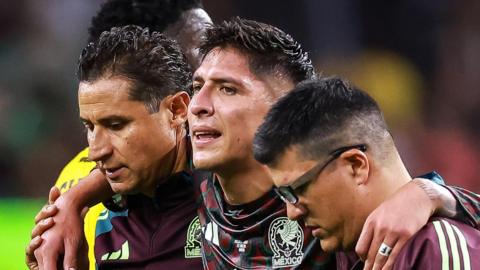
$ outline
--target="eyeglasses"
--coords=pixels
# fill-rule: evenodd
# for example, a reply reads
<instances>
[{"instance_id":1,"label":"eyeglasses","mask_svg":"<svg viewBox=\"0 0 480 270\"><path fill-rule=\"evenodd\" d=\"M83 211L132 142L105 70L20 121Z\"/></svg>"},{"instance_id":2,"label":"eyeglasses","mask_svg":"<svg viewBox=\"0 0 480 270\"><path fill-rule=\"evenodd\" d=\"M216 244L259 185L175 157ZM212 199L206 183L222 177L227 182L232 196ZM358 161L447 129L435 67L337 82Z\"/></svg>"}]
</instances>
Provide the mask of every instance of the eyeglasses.
<instances>
[{"instance_id":1,"label":"eyeglasses","mask_svg":"<svg viewBox=\"0 0 480 270\"><path fill-rule=\"evenodd\" d=\"M308 184L320 174L330 163L336 159L343 153L349 150L354 149L358 149L363 152L367 151L367 146L364 144L359 144L357 145L347 146L338 148L329 153L330 158L324 162L320 162L313 167L291 183L291 184L274 188L274 189L277 194L285 203L289 203L294 205L298 203L299 200L297 196L294 191Z\"/></svg>"}]
</instances>

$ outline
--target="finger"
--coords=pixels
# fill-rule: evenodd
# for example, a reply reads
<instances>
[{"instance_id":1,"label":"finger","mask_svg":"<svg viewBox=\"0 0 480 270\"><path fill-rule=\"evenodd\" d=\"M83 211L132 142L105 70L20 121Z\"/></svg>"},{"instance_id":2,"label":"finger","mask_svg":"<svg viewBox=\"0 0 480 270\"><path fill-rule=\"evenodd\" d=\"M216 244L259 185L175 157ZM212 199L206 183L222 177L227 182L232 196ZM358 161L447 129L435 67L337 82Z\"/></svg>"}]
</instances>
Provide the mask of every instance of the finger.
<instances>
[{"instance_id":1,"label":"finger","mask_svg":"<svg viewBox=\"0 0 480 270\"><path fill-rule=\"evenodd\" d=\"M374 234L373 225L372 227L369 221L367 220L364 225L355 248L355 251L360 258L364 261L367 259L368 252L370 244L373 238Z\"/></svg>"},{"instance_id":2,"label":"finger","mask_svg":"<svg viewBox=\"0 0 480 270\"><path fill-rule=\"evenodd\" d=\"M78 251L77 246L70 243L70 241L67 241L65 244L65 252L63 264L63 268L66 269L78 269L77 266L77 257Z\"/></svg>"},{"instance_id":3,"label":"finger","mask_svg":"<svg viewBox=\"0 0 480 270\"><path fill-rule=\"evenodd\" d=\"M58 252L55 250L48 250L50 251L45 253L43 257L43 261L42 266L43 264L44 269L49 270L54 270L58 269L57 265L58 257Z\"/></svg>"},{"instance_id":4,"label":"finger","mask_svg":"<svg viewBox=\"0 0 480 270\"><path fill-rule=\"evenodd\" d=\"M40 270L44 270L43 263L43 258L41 250L42 248L40 247L34 250L34 255L37 262L38 269ZM43 238L42 241L43 243Z\"/></svg>"},{"instance_id":5,"label":"finger","mask_svg":"<svg viewBox=\"0 0 480 270\"><path fill-rule=\"evenodd\" d=\"M50 190L49 195L49 204L53 204L58 198L59 196L60 198L61 193L59 189L57 187L53 186Z\"/></svg>"},{"instance_id":6,"label":"finger","mask_svg":"<svg viewBox=\"0 0 480 270\"><path fill-rule=\"evenodd\" d=\"M394 264L397 257L400 252L407 241L408 240L398 240L393 247L393 249L385 264L381 269L384 270L388 270L393 269Z\"/></svg>"},{"instance_id":7,"label":"finger","mask_svg":"<svg viewBox=\"0 0 480 270\"><path fill-rule=\"evenodd\" d=\"M377 256L378 250L385 237L385 233L381 230L377 230L372 233L373 236L370 243L369 244L368 249L364 266L364 270L369 270L373 269L374 264L376 256ZM372 225L372 229L373 231L373 227Z\"/></svg>"},{"instance_id":8,"label":"finger","mask_svg":"<svg viewBox=\"0 0 480 270\"><path fill-rule=\"evenodd\" d=\"M77 257L78 270L79 269L89 269L88 250L88 244L86 243L86 239L84 239L83 244L79 249L80 252L79 253Z\"/></svg>"},{"instance_id":9,"label":"finger","mask_svg":"<svg viewBox=\"0 0 480 270\"><path fill-rule=\"evenodd\" d=\"M49 217L49 218L42 220L38 223L35 226L32 230L31 235L31 237L32 239L43 234L43 233L54 225L54 221L52 217Z\"/></svg>"},{"instance_id":10,"label":"finger","mask_svg":"<svg viewBox=\"0 0 480 270\"><path fill-rule=\"evenodd\" d=\"M27 246L25 250L25 262L29 269L31 270L38 269L38 264L34 254L34 251L39 248L42 242L42 238L39 236L37 236L31 240Z\"/></svg>"},{"instance_id":11,"label":"finger","mask_svg":"<svg viewBox=\"0 0 480 270\"><path fill-rule=\"evenodd\" d=\"M54 205L50 204L51 205L45 205L41 210L35 217L35 224L38 224L39 221L46 219L53 216L58 212L58 208Z\"/></svg>"},{"instance_id":12,"label":"finger","mask_svg":"<svg viewBox=\"0 0 480 270\"><path fill-rule=\"evenodd\" d=\"M379 252L380 244L377 248L376 256L375 257L373 267L372 269L375 270L381 270L384 265L389 257L384 255ZM384 243L389 247L393 249L395 246L398 239L397 238L391 239L393 238L386 238L381 242Z\"/></svg>"},{"instance_id":13,"label":"finger","mask_svg":"<svg viewBox=\"0 0 480 270\"><path fill-rule=\"evenodd\" d=\"M88 212L89 208L90 207L84 207L81 212L81 216L83 220Z\"/></svg>"}]
</instances>

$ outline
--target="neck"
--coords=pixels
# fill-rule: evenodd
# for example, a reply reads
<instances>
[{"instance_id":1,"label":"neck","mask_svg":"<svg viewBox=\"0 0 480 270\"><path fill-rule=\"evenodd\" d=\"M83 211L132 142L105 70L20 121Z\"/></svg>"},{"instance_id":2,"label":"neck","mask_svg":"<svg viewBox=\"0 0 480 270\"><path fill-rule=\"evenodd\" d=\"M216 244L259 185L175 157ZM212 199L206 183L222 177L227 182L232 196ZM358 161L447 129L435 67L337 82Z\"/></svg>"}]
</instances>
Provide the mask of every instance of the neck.
<instances>
[{"instance_id":1,"label":"neck","mask_svg":"<svg viewBox=\"0 0 480 270\"><path fill-rule=\"evenodd\" d=\"M385 161L381 161L383 164L375 164L376 160L370 160L370 166L371 170L369 174L369 179L362 196L360 199L363 209L358 211L363 213L360 217L362 226L369 214L384 202L391 198L398 190L412 179L396 150L395 154L390 158L387 166L385 166Z\"/></svg>"},{"instance_id":2,"label":"neck","mask_svg":"<svg viewBox=\"0 0 480 270\"><path fill-rule=\"evenodd\" d=\"M376 176L375 177L374 183L372 183L372 188L374 188L377 199L377 204L373 207L378 207L382 203L387 200L405 184L412 180L412 179L400 157L396 150L394 156L388 166L381 167L373 172Z\"/></svg>"},{"instance_id":3,"label":"neck","mask_svg":"<svg viewBox=\"0 0 480 270\"><path fill-rule=\"evenodd\" d=\"M171 170L170 175L186 170L188 166L188 161L189 157L187 155L188 139L187 141L186 130L182 127L179 133L180 135L177 142L176 143L176 149L177 149L175 157L175 161Z\"/></svg>"},{"instance_id":4,"label":"neck","mask_svg":"<svg viewBox=\"0 0 480 270\"><path fill-rule=\"evenodd\" d=\"M178 173L187 169L188 165L188 161L187 150L188 144L186 135L186 131L182 128L178 134L178 138L173 148L167 156L164 161L161 162L160 166L159 171L157 175L150 186L146 187L142 193L149 197L153 197L155 193L155 189L161 182L159 181L165 181L165 179L174 174Z\"/></svg>"},{"instance_id":5,"label":"neck","mask_svg":"<svg viewBox=\"0 0 480 270\"><path fill-rule=\"evenodd\" d=\"M237 205L251 202L259 198L273 188L273 181L266 167L257 162L255 162L249 166L237 167L235 171L224 172L215 172L223 191L226 202L232 205Z\"/></svg>"}]
</instances>

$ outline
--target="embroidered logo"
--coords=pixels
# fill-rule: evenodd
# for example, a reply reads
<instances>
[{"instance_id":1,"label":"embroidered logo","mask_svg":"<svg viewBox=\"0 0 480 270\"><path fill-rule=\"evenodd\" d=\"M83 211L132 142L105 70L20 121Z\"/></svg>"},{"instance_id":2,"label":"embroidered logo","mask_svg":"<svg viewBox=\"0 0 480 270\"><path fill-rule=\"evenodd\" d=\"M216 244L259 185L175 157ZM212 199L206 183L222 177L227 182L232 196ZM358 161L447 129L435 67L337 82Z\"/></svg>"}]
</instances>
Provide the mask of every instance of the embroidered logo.
<instances>
[{"instance_id":1,"label":"embroidered logo","mask_svg":"<svg viewBox=\"0 0 480 270\"><path fill-rule=\"evenodd\" d=\"M200 224L199 219L200 218L196 217L190 222L187 232L185 249L185 258L196 258L201 257L201 241L200 243L201 237L201 228Z\"/></svg>"},{"instance_id":2,"label":"embroidered logo","mask_svg":"<svg viewBox=\"0 0 480 270\"><path fill-rule=\"evenodd\" d=\"M100 257L102 261L109 260L125 260L129 259L129 251L128 240L124 242L119 250L110 253L106 253Z\"/></svg>"},{"instance_id":3,"label":"embroidered logo","mask_svg":"<svg viewBox=\"0 0 480 270\"><path fill-rule=\"evenodd\" d=\"M239 240L234 240L234 242L237 248L239 253L244 253L246 249L248 244L248 240L243 241Z\"/></svg>"},{"instance_id":4,"label":"embroidered logo","mask_svg":"<svg viewBox=\"0 0 480 270\"><path fill-rule=\"evenodd\" d=\"M277 218L270 224L268 236L270 245L273 251L274 255L272 259L272 267L277 268L297 266L301 263L303 256L302 248L303 248L304 233L298 222L289 220L286 216Z\"/></svg>"}]
</instances>

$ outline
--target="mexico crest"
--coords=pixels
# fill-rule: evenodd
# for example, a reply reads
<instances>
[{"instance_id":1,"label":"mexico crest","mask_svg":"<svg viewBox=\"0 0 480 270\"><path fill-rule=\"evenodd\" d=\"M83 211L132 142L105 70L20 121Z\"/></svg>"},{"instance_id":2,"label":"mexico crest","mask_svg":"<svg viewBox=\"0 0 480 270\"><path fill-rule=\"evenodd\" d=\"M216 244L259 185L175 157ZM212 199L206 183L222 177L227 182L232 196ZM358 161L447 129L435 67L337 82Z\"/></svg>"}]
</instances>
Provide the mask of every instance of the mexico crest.
<instances>
[{"instance_id":1,"label":"mexico crest","mask_svg":"<svg viewBox=\"0 0 480 270\"><path fill-rule=\"evenodd\" d=\"M185 258L196 258L201 257L201 245L200 241L201 233L201 229L199 219L198 217L195 217L191 222L188 228L187 233L185 249Z\"/></svg>"},{"instance_id":2,"label":"mexico crest","mask_svg":"<svg viewBox=\"0 0 480 270\"><path fill-rule=\"evenodd\" d=\"M303 256L302 248L303 248L304 233L298 222L290 220L286 217L279 217L272 221L269 228L268 235L270 245L274 254L272 261L273 268L290 267L298 265L301 263Z\"/></svg>"}]
</instances>

